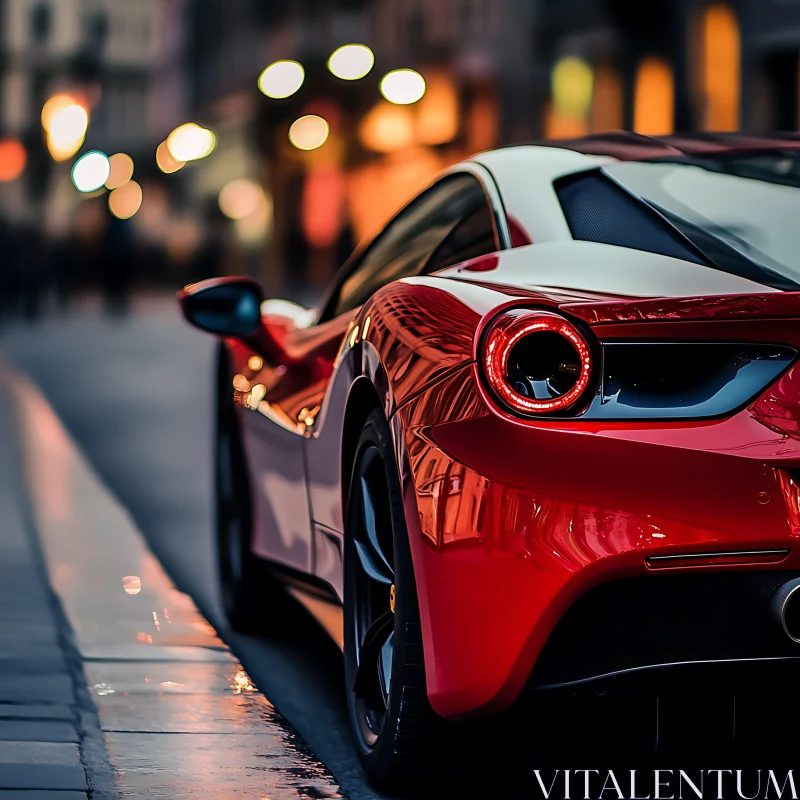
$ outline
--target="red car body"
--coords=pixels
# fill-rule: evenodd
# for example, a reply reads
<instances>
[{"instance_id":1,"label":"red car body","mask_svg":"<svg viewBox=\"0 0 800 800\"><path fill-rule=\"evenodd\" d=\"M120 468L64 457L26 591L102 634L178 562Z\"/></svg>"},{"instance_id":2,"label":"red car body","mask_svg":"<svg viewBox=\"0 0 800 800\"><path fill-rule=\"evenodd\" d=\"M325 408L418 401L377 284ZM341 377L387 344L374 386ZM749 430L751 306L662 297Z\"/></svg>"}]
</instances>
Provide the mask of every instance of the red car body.
<instances>
[{"instance_id":1,"label":"red car body","mask_svg":"<svg viewBox=\"0 0 800 800\"><path fill-rule=\"evenodd\" d=\"M744 343L778 345L800 351L800 291L787 291L730 272L636 249L581 241L543 234L539 216L557 215L557 204L536 206L536 188L527 181L523 163L566 163L554 175L573 174L603 164L791 152L800 146L796 140L709 137L657 140L623 134L568 143L557 148L513 148L479 157L461 167L483 178L506 225L506 246L467 262L386 284L353 311L308 325L266 312L263 323L281 340L282 363L269 363L256 346L227 338L255 500L254 553L330 589L331 600L342 599L342 543L352 451L367 412L377 403L391 425L420 606L429 701L438 715L457 718L504 709L528 686L573 685L634 670L687 662L792 661L800 647L778 632L761 651L754 645L672 656L623 659L618 669L587 664L592 656L573 643L572 664L560 679L557 668L536 679L537 664L568 612L600 586L639 586L627 605L635 607L650 590L640 581L715 580L717 575L800 575L800 491L794 477L800 466L800 367L794 358L741 406L698 418L592 418L581 411L559 416L525 417L503 405L487 383L482 365L484 332L505 309L547 309L578 327L599 347L621 343ZM592 627L625 625L614 617L593 621ZM321 309L349 273L346 267Z\"/></svg>"}]
</instances>

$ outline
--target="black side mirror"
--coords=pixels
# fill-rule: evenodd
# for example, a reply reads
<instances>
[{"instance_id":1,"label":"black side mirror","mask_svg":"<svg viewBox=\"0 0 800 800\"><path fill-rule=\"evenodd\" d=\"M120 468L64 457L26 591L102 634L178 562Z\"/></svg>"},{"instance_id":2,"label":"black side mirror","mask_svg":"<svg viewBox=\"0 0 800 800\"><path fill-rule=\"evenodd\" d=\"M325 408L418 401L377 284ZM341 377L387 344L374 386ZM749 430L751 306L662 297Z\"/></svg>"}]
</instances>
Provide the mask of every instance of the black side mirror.
<instances>
[{"instance_id":1,"label":"black side mirror","mask_svg":"<svg viewBox=\"0 0 800 800\"><path fill-rule=\"evenodd\" d=\"M177 297L185 317L191 324L203 330L220 336L247 337L256 333L261 326L261 304L265 298L260 285L252 279L241 277L208 279L188 286L178 292Z\"/></svg>"}]
</instances>

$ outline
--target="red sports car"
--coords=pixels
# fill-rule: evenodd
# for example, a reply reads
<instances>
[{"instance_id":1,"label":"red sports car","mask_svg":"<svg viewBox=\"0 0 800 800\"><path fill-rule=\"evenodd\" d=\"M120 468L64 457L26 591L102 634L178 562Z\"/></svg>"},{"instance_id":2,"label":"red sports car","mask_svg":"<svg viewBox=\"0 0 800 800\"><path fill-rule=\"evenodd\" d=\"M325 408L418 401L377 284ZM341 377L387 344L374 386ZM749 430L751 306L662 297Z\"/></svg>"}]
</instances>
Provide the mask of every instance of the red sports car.
<instances>
[{"instance_id":1,"label":"red sports car","mask_svg":"<svg viewBox=\"0 0 800 800\"><path fill-rule=\"evenodd\" d=\"M525 691L640 688L786 677L800 665L800 304L800 138L713 136L653 138L616 134L548 145L511 147L481 154L453 167L402 210L344 266L315 310L265 299L257 282L225 277L188 286L179 295L185 317L219 338L217 465L219 563L226 609L235 627L253 624L277 583L290 588L343 644L351 723L365 768L375 780L388 784L425 754L435 715L454 720L506 709Z\"/></svg>"}]
</instances>

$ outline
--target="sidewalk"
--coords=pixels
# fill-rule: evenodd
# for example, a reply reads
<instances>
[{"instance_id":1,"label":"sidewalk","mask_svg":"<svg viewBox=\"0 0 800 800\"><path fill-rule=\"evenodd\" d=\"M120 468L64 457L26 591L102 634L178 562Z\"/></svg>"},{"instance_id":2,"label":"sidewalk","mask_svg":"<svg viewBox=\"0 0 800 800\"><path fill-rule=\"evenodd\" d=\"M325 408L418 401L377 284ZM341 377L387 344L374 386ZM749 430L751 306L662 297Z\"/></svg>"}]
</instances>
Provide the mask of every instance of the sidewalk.
<instances>
[{"instance_id":1,"label":"sidewalk","mask_svg":"<svg viewBox=\"0 0 800 800\"><path fill-rule=\"evenodd\" d=\"M6 391L0 391L0 798L77 800L83 798L91 785L94 798L110 797L110 774L96 716L86 686L68 626L57 601L48 586L38 546L32 535L29 517L23 501L17 447L11 426L10 401Z\"/></svg>"},{"instance_id":2,"label":"sidewalk","mask_svg":"<svg viewBox=\"0 0 800 800\"><path fill-rule=\"evenodd\" d=\"M138 797L297 800L302 797L343 798L337 783L252 681L188 596L178 591L148 548L130 515L109 492L78 449L39 390L24 375L0 363L0 798L71 800Z\"/></svg>"}]
</instances>

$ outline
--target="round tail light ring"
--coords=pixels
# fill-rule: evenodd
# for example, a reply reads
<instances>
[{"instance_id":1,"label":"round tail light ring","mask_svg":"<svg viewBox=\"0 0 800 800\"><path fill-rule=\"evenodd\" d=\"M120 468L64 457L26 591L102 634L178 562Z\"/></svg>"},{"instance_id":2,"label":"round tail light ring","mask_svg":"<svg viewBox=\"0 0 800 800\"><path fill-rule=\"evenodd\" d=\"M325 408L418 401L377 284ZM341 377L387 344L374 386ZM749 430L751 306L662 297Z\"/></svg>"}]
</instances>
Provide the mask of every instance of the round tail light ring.
<instances>
[{"instance_id":1,"label":"round tail light ring","mask_svg":"<svg viewBox=\"0 0 800 800\"><path fill-rule=\"evenodd\" d=\"M535 415L565 411L575 404L586 392L592 377L592 355L590 345L579 329L568 320L554 313L535 310L515 309L503 313L490 323L484 338L482 353L482 365L488 382L491 388L503 402L516 412ZM577 376L571 387L562 394L553 397L539 398L527 396L514 388L508 374L510 357L516 346L526 338L546 333L561 336L575 352Z\"/></svg>"}]
</instances>

